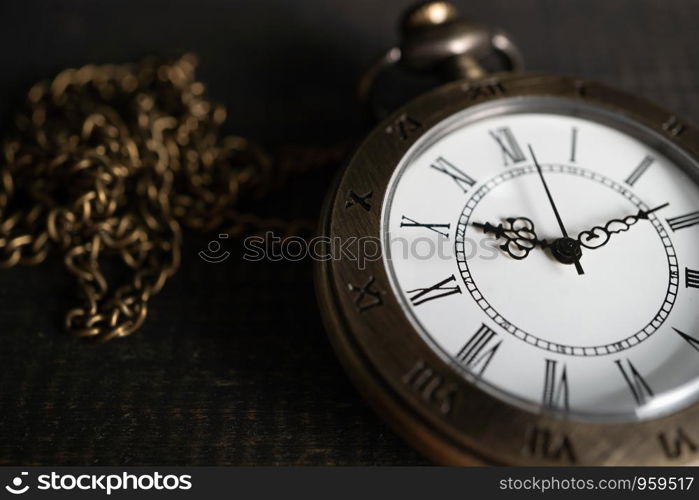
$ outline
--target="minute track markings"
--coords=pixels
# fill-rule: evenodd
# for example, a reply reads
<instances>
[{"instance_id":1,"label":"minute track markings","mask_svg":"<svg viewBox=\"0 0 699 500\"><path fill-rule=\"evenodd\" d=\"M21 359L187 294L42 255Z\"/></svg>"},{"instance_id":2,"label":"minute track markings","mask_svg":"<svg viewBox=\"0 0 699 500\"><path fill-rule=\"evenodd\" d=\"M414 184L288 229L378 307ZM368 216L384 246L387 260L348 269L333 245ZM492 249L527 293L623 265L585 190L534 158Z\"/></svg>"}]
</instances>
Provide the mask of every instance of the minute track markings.
<instances>
[{"instance_id":1,"label":"minute track markings","mask_svg":"<svg viewBox=\"0 0 699 500\"><path fill-rule=\"evenodd\" d=\"M523 166L515 169L509 169L483 182L481 186L469 196L455 229L455 253L459 270L466 288L479 307L496 323L510 325L504 330L535 347L558 354L573 356L602 356L618 353L637 345L658 331L672 310L677 296L677 287L679 283L679 270L675 250L664 226L653 213L649 215L650 221L660 239L665 250L669 269L667 289L665 299L651 320L634 334L607 344L589 346L565 345L537 337L513 324L494 308L478 287L470 271L464 248L467 227L472 227L470 216L487 193L502 183L524 175L536 174L535 166ZM640 210L649 210L627 187L595 172L571 165L551 164L543 164L542 169L553 174L572 174L601 184L618 192L634 204Z\"/></svg>"},{"instance_id":2,"label":"minute track markings","mask_svg":"<svg viewBox=\"0 0 699 500\"><path fill-rule=\"evenodd\" d=\"M520 104L516 98L469 111L461 100L455 108L427 120L425 136L405 150L396 151L381 165L380 208L367 230L378 234L385 252L376 266L387 273L394 292L388 296L392 309L386 319L358 332L361 342L375 332L379 351L388 325L395 317L395 346L400 353L404 342L438 365L460 388L462 397L448 423L465 430L457 436L480 451L508 434L507 424L495 429L483 408L501 416L516 413L518 429L503 453L494 449L487 452L506 463L542 462L541 456L522 453L524 430L540 425L572 436L580 463L630 463L639 452L648 461L663 459L654 440L660 429L671 435L672 429L656 419L697 401L694 397L666 404L665 391L697 373L692 362L694 354L668 327L674 325L699 338L699 329L685 303L696 292L683 290L685 281L680 268L677 304L653 338L636 349L642 336L626 341L621 338L639 331L662 305L669 271L656 230L658 220L675 245L683 265L699 266L690 260L695 227L675 238L664 219L699 208L685 203L698 192L685 173L693 170L694 147L686 163L673 144L657 135L634 130L637 116L630 112L617 120L618 108L597 105L601 92L593 85L590 91L590 108L577 109L589 103L566 95L554 103L546 101ZM619 244L589 258L588 277L573 286L545 254L539 253L523 266L499 257L479 265L480 248L468 254L474 282L497 309L510 321L547 339L566 344L592 346L599 359L579 359L546 352L513 338L464 294L444 297L413 308L404 291L430 285L456 272L452 259L400 259L400 244L391 243L394 236L436 238L428 228L399 228L402 214L421 223L451 222L449 236L474 239L476 233L454 217L478 189L504 170L500 154L487 132L503 122L511 124L522 147L540 137L551 139L540 160L568 162L571 124L581 124L577 155L582 166L598 170L632 193L627 197L574 175L551 174L550 187L563 198L561 212L572 233L636 207L635 192L652 207L668 198L675 207L638 227L636 232L619 235ZM524 177L491 191L475 209L471 220L493 220L509 214L508 207L539 222L541 206L529 193L533 179ZM473 377L457 363L456 355L482 322L497 332L504 343L485 370L482 382L472 387ZM572 413L564 419L543 410L546 357L558 362L553 380L560 382L564 363ZM629 358L658 398L639 411L614 360ZM429 160L442 153L479 181L464 196L451 178L431 171ZM658 150L658 162L640 177L633 188L624 182L645 153ZM391 388L426 416L428 411L391 379ZM593 427L601 433L591 447L584 433ZM551 237L551 223L543 222L541 236ZM527 111L536 104L533 112L520 118L507 113ZM671 370L656 375L655 368L665 363ZM348 232L367 227L352 222ZM430 412L431 422L447 422ZM367 159L372 160L376 150L368 148ZM411 367L412 357L397 367ZM513 166L512 170L526 168L527 162ZM377 176L359 169L357 175ZM380 356L374 363L384 369ZM619 108L629 103L619 98ZM642 353L652 353L652 363ZM626 353L609 355L628 347Z\"/></svg>"}]
</instances>

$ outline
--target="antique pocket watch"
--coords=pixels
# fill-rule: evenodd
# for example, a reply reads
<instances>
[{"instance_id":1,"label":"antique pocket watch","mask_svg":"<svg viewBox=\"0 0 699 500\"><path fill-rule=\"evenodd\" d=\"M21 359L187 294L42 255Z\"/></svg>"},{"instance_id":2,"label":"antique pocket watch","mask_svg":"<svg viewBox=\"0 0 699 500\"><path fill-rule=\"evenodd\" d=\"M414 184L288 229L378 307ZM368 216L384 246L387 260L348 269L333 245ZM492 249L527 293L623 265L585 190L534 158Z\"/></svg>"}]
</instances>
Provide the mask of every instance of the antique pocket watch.
<instances>
[{"instance_id":1,"label":"antique pocket watch","mask_svg":"<svg viewBox=\"0 0 699 500\"><path fill-rule=\"evenodd\" d=\"M458 79L418 97L385 118L355 151L328 199L322 220L322 234L334 241L375 241L381 257L364 261L339 259L318 263L316 278L320 305L333 345L361 392L406 439L436 461L455 464L638 465L697 464L699 454L699 132L670 113L632 95L579 78L518 72L485 74L479 62L495 54L515 69L521 64L517 50L505 34L460 21L447 2L432 2L415 7L404 19L404 43L388 52L368 76L371 81L386 63L421 70L438 69Z\"/></svg>"}]
</instances>

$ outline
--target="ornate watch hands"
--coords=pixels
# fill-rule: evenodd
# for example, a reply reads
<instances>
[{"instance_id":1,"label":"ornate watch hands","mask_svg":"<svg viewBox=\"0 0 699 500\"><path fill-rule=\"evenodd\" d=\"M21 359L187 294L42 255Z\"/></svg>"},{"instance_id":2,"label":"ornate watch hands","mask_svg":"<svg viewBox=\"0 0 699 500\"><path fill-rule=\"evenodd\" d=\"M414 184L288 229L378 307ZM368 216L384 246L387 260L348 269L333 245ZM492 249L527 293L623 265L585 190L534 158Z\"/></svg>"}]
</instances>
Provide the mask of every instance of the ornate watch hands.
<instances>
[{"instance_id":1,"label":"ornate watch hands","mask_svg":"<svg viewBox=\"0 0 699 500\"><path fill-rule=\"evenodd\" d=\"M471 224L487 234L492 234L501 240L505 240L498 246L514 259L521 260L527 257L531 251L537 246L543 249L549 249L555 258L560 262L570 264L577 262L581 255L580 246L574 239L566 237L559 238L551 242L544 239L538 239L535 230L534 223L528 218L524 217L506 218L504 224L494 225L488 222L484 223L475 222Z\"/></svg>"},{"instance_id":2,"label":"ornate watch hands","mask_svg":"<svg viewBox=\"0 0 699 500\"><path fill-rule=\"evenodd\" d=\"M565 245L569 239L577 244L577 249L572 247L570 259L567 263L574 263L576 259L579 259L581 246L590 249L595 249L604 246L609 240L611 235L627 231L640 220L648 220L648 215L667 207L670 203L665 203L649 210L639 210L637 214L627 216L622 219L612 219L603 226L596 226L579 234L576 241L569 237L560 238L551 242L544 239L538 239L533 221L526 217L512 217L505 219L504 223L497 224L473 222L472 225L487 234L492 234L503 242L498 247L516 260L521 260L527 257L531 251L538 246L543 249L550 249L556 258L561 261L557 252L564 252L569 249L561 249L559 245Z\"/></svg>"},{"instance_id":3,"label":"ornate watch hands","mask_svg":"<svg viewBox=\"0 0 699 500\"><path fill-rule=\"evenodd\" d=\"M579 275L585 274L580 262L583 247L587 249L595 249L604 246L610 240L611 235L627 231L640 220L649 219L650 214L667 207L670 203L665 203L654 208L646 210L640 208L636 214L610 220L605 224L580 232L577 237L571 237L567 231L548 185L542 169L530 144L528 149L554 215L562 236L550 242L538 239L534 227L532 220L526 217L512 217L505 219L505 223L497 224L475 222L471 224L480 229L485 233L493 234L498 238L499 248L516 260L523 260L537 246L543 249L549 249L552 255L558 262L566 264L574 264Z\"/></svg>"},{"instance_id":4,"label":"ornate watch hands","mask_svg":"<svg viewBox=\"0 0 699 500\"><path fill-rule=\"evenodd\" d=\"M535 231L534 223L529 218L523 217L516 218L506 218L506 225L500 224L496 226L488 222L484 224L475 222L472 225L483 230L487 234L493 234L499 239L504 239L503 243L498 246L513 258L519 260L523 259L529 255L530 251L538 245L543 249L549 246L548 242L544 240L538 240Z\"/></svg>"},{"instance_id":5,"label":"ornate watch hands","mask_svg":"<svg viewBox=\"0 0 699 500\"><path fill-rule=\"evenodd\" d=\"M640 220L647 219L649 214L667 207L670 203L665 203L647 211L639 210L637 214L627 216L622 219L612 219L603 226L596 226L589 230L583 231L578 235L577 240L581 246L590 249L596 249L605 245L610 239L611 235L627 231Z\"/></svg>"}]
</instances>

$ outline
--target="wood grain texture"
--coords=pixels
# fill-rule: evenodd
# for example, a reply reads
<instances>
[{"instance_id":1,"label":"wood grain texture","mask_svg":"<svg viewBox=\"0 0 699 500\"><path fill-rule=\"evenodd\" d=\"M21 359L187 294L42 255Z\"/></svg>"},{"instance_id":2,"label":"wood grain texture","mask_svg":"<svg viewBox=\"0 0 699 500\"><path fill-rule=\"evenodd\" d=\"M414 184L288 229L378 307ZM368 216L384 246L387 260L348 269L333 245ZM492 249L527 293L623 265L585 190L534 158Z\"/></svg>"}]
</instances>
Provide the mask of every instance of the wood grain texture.
<instances>
[{"instance_id":1,"label":"wood grain texture","mask_svg":"<svg viewBox=\"0 0 699 500\"><path fill-rule=\"evenodd\" d=\"M57 328L74 292L57 259L38 268L0 270L0 464L89 464L112 465L163 464L423 464L427 462L399 439L367 408L338 365L321 325L313 291L310 262L244 262L241 242L227 242L231 257L221 265L206 264L197 255L210 238L189 234L182 270L152 302L152 313L139 335L95 347L67 337ZM67 65L134 59L146 54L195 50L201 54L201 74L213 97L230 107L229 129L268 143L333 141L361 130L351 95L353 81L364 63L395 38L394 25L406 1L237 1L88 3L48 3L29 0L0 6L0 43L8 49L1 52L0 121L7 123L10 110L28 84ZM690 0L598 0L559 2L544 0L457 2L472 18L506 27L520 44L530 69L580 74L642 94L692 121L699 121L699 4ZM270 213L316 216L331 172L299 184L261 209Z\"/></svg>"}]
</instances>

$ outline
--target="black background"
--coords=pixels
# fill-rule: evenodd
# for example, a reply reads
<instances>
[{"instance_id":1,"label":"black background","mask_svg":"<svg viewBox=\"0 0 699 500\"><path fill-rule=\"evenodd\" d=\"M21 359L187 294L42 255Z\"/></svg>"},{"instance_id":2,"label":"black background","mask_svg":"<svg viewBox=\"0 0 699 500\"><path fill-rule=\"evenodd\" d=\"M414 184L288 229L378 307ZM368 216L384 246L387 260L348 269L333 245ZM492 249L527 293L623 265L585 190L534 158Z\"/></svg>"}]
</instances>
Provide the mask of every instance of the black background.
<instances>
[{"instance_id":1,"label":"black background","mask_svg":"<svg viewBox=\"0 0 699 500\"><path fill-rule=\"evenodd\" d=\"M152 311L142 331L129 338L95 346L67 337L60 328L63 311L71 304L72 287L57 258L36 267L0 271L0 464L102 464L422 464L427 462L401 441L366 407L336 362L318 317L309 263L244 263L239 242L227 243L232 258L220 265L205 264L197 255L210 237L188 234L182 270L152 302ZM409 1L334 0L62 1L4 1L0 9L0 122L6 124L28 85L65 67L94 62L124 62L148 55L196 51L200 57L200 78L206 83L211 97L229 107L228 132L249 136L270 147L290 142L304 144L329 143L360 132L359 112L352 98L353 83L365 64L396 39L396 19ZM464 13L477 20L501 26L511 32L525 54L528 69L584 75L651 98L690 121L699 117L699 2L688 0L488 0L456 2ZM329 174L300 181L265 208L286 214L316 216Z\"/></svg>"}]
</instances>

